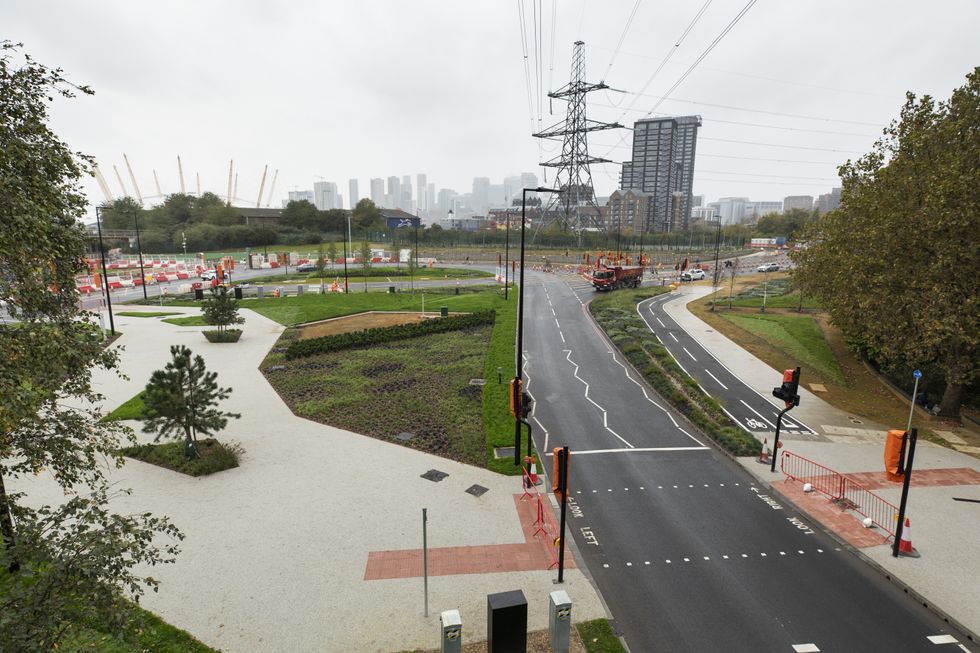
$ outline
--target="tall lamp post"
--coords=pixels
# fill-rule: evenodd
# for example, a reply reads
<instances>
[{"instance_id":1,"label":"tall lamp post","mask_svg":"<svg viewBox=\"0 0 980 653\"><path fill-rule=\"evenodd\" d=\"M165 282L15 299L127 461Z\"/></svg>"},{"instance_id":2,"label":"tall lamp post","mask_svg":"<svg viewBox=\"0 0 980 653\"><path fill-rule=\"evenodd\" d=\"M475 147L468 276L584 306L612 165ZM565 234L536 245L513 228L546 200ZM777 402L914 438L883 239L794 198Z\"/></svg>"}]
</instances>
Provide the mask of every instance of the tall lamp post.
<instances>
[{"instance_id":1,"label":"tall lamp post","mask_svg":"<svg viewBox=\"0 0 980 653\"><path fill-rule=\"evenodd\" d=\"M96 212L98 235L99 239L101 263L103 278L102 286L105 292L110 324L110 333L115 336L113 313L112 312L110 292L108 286L104 244L102 238L100 214L100 207L96 205Z\"/></svg>"},{"instance_id":2,"label":"tall lamp post","mask_svg":"<svg viewBox=\"0 0 980 653\"><path fill-rule=\"evenodd\" d=\"M719 267L719 253L720 241L721 219L721 215L715 215L714 217L717 223L715 250L715 259L713 273L713 289L716 293L719 282L719 276L720 272ZM711 308L712 313L715 309L716 299L713 298Z\"/></svg>"},{"instance_id":3,"label":"tall lamp post","mask_svg":"<svg viewBox=\"0 0 980 653\"><path fill-rule=\"evenodd\" d=\"M510 220L509 211L505 213L506 224L505 231L505 300L508 300L509 276L510 261L509 258L509 226Z\"/></svg>"},{"instance_id":4,"label":"tall lamp post","mask_svg":"<svg viewBox=\"0 0 980 653\"><path fill-rule=\"evenodd\" d=\"M345 278L344 293L349 293L348 282L348 266L347 262L348 254L348 242L346 239L343 241L344 255L344 274Z\"/></svg>"},{"instance_id":5,"label":"tall lamp post","mask_svg":"<svg viewBox=\"0 0 980 653\"><path fill-rule=\"evenodd\" d=\"M144 265L141 246L139 225L138 222L138 212L134 211L134 218L140 267L141 277L141 285L143 292L144 300L147 300L146 279L144 269Z\"/></svg>"},{"instance_id":6,"label":"tall lamp post","mask_svg":"<svg viewBox=\"0 0 980 653\"><path fill-rule=\"evenodd\" d=\"M526 192L537 192L560 193L561 189L538 187L522 189L522 208L519 294L518 308L516 358L516 366L513 393L522 393L523 336L524 292L525 243L526 197ZM522 415L518 413L515 417L515 464L520 465L520 451L521 423ZM532 444L529 435L526 455L531 456ZM517 406L523 404L515 401L513 405ZM514 399L524 399L519 395Z\"/></svg>"}]
</instances>

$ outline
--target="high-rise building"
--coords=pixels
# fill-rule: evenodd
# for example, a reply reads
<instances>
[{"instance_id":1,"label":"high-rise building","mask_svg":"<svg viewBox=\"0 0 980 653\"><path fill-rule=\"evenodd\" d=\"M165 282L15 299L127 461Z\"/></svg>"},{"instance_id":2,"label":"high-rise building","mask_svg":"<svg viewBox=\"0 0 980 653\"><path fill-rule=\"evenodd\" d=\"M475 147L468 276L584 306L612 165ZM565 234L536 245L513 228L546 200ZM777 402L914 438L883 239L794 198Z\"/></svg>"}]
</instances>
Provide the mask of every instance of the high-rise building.
<instances>
[{"instance_id":1,"label":"high-rise building","mask_svg":"<svg viewBox=\"0 0 980 653\"><path fill-rule=\"evenodd\" d=\"M704 195L692 195L691 205L692 209L702 207L704 203Z\"/></svg>"},{"instance_id":2,"label":"high-rise building","mask_svg":"<svg viewBox=\"0 0 980 653\"><path fill-rule=\"evenodd\" d=\"M400 182L397 176L389 176L387 179L387 192L385 204L384 203L385 208L398 208L401 200L401 193Z\"/></svg>"},{"instance_id":3,"label":"high-rise building","mask_svg":"<svg viewBox=\"0 0 980 653\"><path fill-rule=\"evenodd\" d=\"M427 202L427 178L425 173L418 173L416 177L417 208L420 213L426 213L428 209Z\"/></svg>"},{"instance_id":4,"label":"high-rise building","mask_svg":"<svg viewBox=\"0 0 980 653\"><path fill-rule=\"evenodd\" d=\"M453 207L453 198L455 198L459 195L453 189L440 189L438 194L437 211L440 217L444 217Z\"/></svg>"},{"instance_id":5,"label":"high-rise building","mask_svg":"<svg viewBox=\"0 0 980 653\"><path fill-rule=\"evenodd\" d=\"M783 205L784 212L793 209L803 209L810 212L813 208L814 202L814 197L807 195L800 196L788 196L784 198Z\"/></svg>"},{"instance_id":6,"label":"high-rise building","mask_svg":"<svg viewBox=\"0 0 980 653\"><path fill-rule=\"evenodd\" d=\"M506 193L504 184L491 184L488 188L488 208L504 208L506 205Z\"/></svg>"},{"instance_id":7,"label":"high-rise building","mask_svg":"<svg viewBox=\"0 0 980 653\"><path fill-rule=\"evenodd\" d=\"M488 177L477 177L473 178L472 197L471 207L474 212L485 214L489 206L489 193L490 181Z\"/></svg>"},{"instance_id":8,"label":"high-rise building","mask_svg":"<svg viewBox=\"0 0 980 653\"><path fill-rule=\"evenodd\" d=\"M709 203L708 207L714 209L715 215L720 215L722 224L735 224L739 223L745 218L746 210L746 205L750 200L746 197L724 197L715 202Z\"/></svg>"},{"instance_id":9,"label":"high-rise building","mask_svg":"<svg viewBox=\"0 0 980 653\"><path fill-rule=\"evenodd\" d=\"M635 190L654 194L650 203L644 230L666 232L686 229L693 204L692 187L698 127L702 124L699 115L638 120L634 125L632 159L622 165L620 184L623 190Z\"/></svg>"},{"instance_id":10,"label":"high-rise building","mask_svg":"<svg viewBox=\"0 0 980 653\"><path fill-rule=\"evenodd\" d=\"M350 207L351 209L355 208L360 199L358 188L358 179L349 179L349 195Z\"/></svg>"},{"instance_id":11,"label":"high-rise building","mask_svg":"<svg viewBox=\"0 0 980 653\"><path fill-rule=\"evenodd\" d=\"M837 209L840 203L841 190L840 186L832 189L831 193L823 194L817 198L816 208L820 213L824 213Z\"/></svg>"},{"instance_id":12,"label":"high-rise building","mask_svg":"<svg viewBox=\"0 0 980 653\"><path fill-rule=\"evenodd\" d=\"M539 186L537 177L535 173L531 172L525 172L521 174L521 189L526 188L536 188Z\"/></svg>"},{"instance_id":13,"label":"high-rise building","mask_svg":"<svg viewBox=\"0 0 980 653\"><path fill-rule=\"evenodd\" d=\"M385 195L384 180L381 178L372 178L370 181L370 193L371 201L379 208L385 206Z\"/></svg>"},{"instance_id":14,"label":"high-rise building","mask_svg":"<svg viewBox=\"0 0 980 653\"><path fill-rule=\"evenodd\" d=\"M339 199L337 185L333 182L320 181L314 183L314 203L317 209L322 210L327 210L339 207L338 203Z\"/></svg>"},{"instance_id":15,"label":"high-rise building","mask_svg":"<svg viewBox=\"0 0 980 653\"><path fill-rule=\"evenodd\" d=\"M503 183L506 202L508 206L512 205L514 198L521 197L523 185L521 175L512 175L504 178L504 183Z\"/></svg>"},{"instance_id":16,"label":"high-rise building","mask_svg":"<svg viewBox=\"0 0 980 653\"><path fill-rule=\"evenodd\" d=\"M752 201L745 204L745 219L757 219L765 215L773 213L783 213L783 203L780 201Z\"/></svg>"},{"instance_id":17,"label":"high-rise building","mask_svg":"<svg viewBox=\"0 0 980 653\"><path fill-rule=\"evenodd\" d=\"M288 197L288 202L299 201L307 201L314 204L314 192L311 190L305 190L303 191L289 191L287 195Z\"/></svg>"},{"instance_id":18,"label":"high-rise building","mask_svg":"<svg viewBox=\"0 0 980 653\"><path fill-rule=\"evenodd\" d=\"M436 207L436 202L435 183L428 183L426 187L426 213L428 214L434 212Z\"/></svg>"}]
</instances>

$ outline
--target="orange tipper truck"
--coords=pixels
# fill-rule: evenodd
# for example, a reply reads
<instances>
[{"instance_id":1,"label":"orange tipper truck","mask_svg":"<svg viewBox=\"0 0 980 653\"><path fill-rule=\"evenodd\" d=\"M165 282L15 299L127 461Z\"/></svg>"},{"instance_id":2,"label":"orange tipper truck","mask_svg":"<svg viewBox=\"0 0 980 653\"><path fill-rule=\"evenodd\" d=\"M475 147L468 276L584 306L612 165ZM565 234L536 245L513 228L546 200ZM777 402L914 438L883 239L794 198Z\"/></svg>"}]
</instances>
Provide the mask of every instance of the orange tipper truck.
<instances>
[{"instance_id":1,"label":"orange tipper truck","mask_svg":"<svg viewBox=\"0 0 980 653\"><path fill-rule=\"evenodd\" d=\"M597 291L605 291L628 287L635 288L639 286L642 279L643 268L640 266L618 266L608 267L602 266L593 271L592 276L592 284Z\"/></svg>"}]
</instances>

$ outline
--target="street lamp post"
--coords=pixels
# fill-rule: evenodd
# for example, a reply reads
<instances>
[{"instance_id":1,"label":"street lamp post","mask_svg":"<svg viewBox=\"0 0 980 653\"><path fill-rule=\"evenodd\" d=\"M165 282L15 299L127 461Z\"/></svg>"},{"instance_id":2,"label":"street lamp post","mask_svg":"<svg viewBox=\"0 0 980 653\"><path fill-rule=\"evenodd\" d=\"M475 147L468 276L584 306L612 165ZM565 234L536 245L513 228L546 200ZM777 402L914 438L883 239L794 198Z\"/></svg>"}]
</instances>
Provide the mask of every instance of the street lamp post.
<instances>
[{"instance_id":1,"label":"street lamp post","mask_svg":"<svg viewBox=\"0 0 980 653\"><path fill-rule=\"evenodd\" d=\"M344 251L344 274L345 278L344 293L349 293L348 282L348 267L347 263L348 253L348 241L344 239L343 243Z\"/></svg>"},{"instance_id":2,"label":"street lamp post","mask_svg":"<svg viewBox=\"0 0 980 653\"><path fill-rule=\"evenodd\" d=\"M718 289L720 271L719 268L719 252L720 242L721 220L721 215L714 215L717 225L715 249L715 256L713 282L713 289L716 293ZM714 312L717 299L712 299L711 311Z\"/></svg>"},{"instance_id":3,"label":"street lamp post","mask_svg":"<svg viewBox=\"0 0 980 653\"><path fill-rule=\"evenodd\" d=\"M144 265L141 246L139 225L138 222L138 213L134 212L134 218L139 258L141 277L141 285L144 296L144 300L147 300L146 281L144 269Z\"/></svg>"},{"instance_id":4,"label":"street lamp post","mask_svg":"<svg viewBox=\"0 0 980 653\"><path fill-rule=\"evenodd\" d=\"M96 212L98 235L99 239L101 263L103 278L102 286L105 292L106 300L109 316L111 334L115 336L113 313L112 314L111 299L108 285L107 270L105 260L105 251L102 236L100 216L100 207L96 205Z\"/></svg>"},{"instance_id":5,"label":"street lamp post","mask_svg":"<svg viewBox=\"0 0 980 653\"><path fill-rule=\"evenodd\" d=\"M509 258L509 225L510 221L509 211L505 213L506 224L505 231L505 300L508 300L509 276L510 261Z\"/></svg>"},{"instance_id":6,"label":"street lamp post","mask_svg":"<svg viewBox=\"0 0 980 653\"><path fill-rule=\"evenodd\" d=\"M526 202L526 195L527 191L557 193L562 191L558 189L538 187L532 189L526 188L522 189L522 209L520 267L517 331L516 360L516 366L513 392L518 393L522 392L523 337L524 292L525 242ZM521 423L522 415L518 412L515 416L515 464L520 465L520 451ZM531 456L532 443L529 435L526 455ZM523 405L517 402L515 400L514 406Z\"/></svg>"}]
</instances>

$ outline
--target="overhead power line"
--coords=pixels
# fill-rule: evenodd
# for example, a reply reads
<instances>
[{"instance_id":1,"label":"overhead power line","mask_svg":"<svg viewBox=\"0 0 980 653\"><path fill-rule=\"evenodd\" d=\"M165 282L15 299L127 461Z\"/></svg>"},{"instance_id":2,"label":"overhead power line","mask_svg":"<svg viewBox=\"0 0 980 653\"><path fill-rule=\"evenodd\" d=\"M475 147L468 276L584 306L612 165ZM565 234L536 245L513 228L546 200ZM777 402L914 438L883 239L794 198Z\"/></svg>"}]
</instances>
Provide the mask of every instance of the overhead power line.
<instances>
[{"instance_id":1,"label":"overhead power line","mask_svg":"<svg viewBox=\"0 0 980 653\"><path fill-rule=\"evenodd\" d=\"M828 166L837 166L840 162L811 161L795 160L773 159L769 158L751 157L731 155L727 155L707 154L699 151L696 156L699 157L720 158L740 160L746 160L770 162L800 164L806 164Z\"/></svg>"},{"instance_id":2,"label":"overhead power line","mask_svg":"<svg viewBox=\"0 0 980 653\"><path fill-rule=\"evenodd\" d=\"M702 170L695 168L695 173L720 174L745 176L789 179L814 180L827 181L834 181L839 178L804 176L798 176L778 175L755 173L734 172L726 171Z\"/></svg>"},{"instance_id":3,"label":"overhead power line","mask_svg":"<svg viewBox=\"0 0 980 653\"><path fill-rule=\"evenodd\" d=\"M777 144L759 142L717 138L712 137L698 136L699 140L713 141L733 143L754 145L787 149L800 150L821 151L826 152L850 154L863 154L863 152L814 147Z\"/></svg>"},{"instance_id":4,"label":"overhead power line","mask_svg":"<svg viewBox=\"0 0 980 653\"><path fill-rule=\"evenodd\" d=\"M745 180L723 179L714 179L710 178L696 177L698 182L710 181L711 182L720 182L744 184L758 184L773 185L796 186L815 186L826 187L827 183L805 182L780 182L758 181Z\"/></svg>"},{"instance_id":5,"label":"overhead power line","mask_svg":"<svg viewBox=\"0 0 980 653\"><path fill-rule=\"evenodd\" d=\"M630 13L625 26L621 35L608 65L600 81L601 82L605 81L611 69L624 42L628 32L637 12L639 6L642 0L636 0Z\"/></svg>"}]
</instances>

